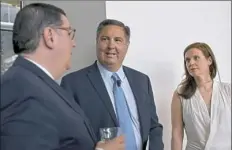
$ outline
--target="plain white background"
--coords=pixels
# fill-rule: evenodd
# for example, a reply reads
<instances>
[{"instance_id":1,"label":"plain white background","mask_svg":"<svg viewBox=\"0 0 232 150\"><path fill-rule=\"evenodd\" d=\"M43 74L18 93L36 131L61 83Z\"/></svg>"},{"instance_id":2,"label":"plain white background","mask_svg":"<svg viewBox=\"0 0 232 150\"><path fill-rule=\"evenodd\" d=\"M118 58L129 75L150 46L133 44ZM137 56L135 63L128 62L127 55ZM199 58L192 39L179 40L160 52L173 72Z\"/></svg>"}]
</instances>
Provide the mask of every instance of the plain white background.
<instances>
[{"instance_id":1,"label":"plain white background","mask_svg":"<svg viewBox=\"0 0 232 150\"><path fill-rule=\"evenodd\" d=\"M152 83L157 111L160 121L163 125L164 129L163 134L163 139L165 146L165 150L171 150L171 117L170 106L173 92L181 80L184 72L183 65L183 51L186 46L194 42L205 42L210 45L216 56L222 81L227 82L231 82L231 1L206 1L202 2L198 1L190 2L175 1L171 2L147 1L106 1L106 12L107 18L117 19L128 25L131 29L131 42L128 53L123 64L148 74ZM186 145L186 138L184 142Z\"/></svg>"}]
</instances>

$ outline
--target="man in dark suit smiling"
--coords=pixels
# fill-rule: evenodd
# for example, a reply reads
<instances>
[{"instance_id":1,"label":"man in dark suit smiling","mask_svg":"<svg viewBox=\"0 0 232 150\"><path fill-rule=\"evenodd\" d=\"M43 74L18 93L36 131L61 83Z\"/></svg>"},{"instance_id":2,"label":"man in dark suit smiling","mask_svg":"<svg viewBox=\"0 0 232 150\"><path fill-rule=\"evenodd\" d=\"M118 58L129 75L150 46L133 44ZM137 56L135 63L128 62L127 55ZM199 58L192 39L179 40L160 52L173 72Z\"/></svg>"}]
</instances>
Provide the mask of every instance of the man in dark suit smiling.
<instances>
[{"instance_id":1,"label":"man in dark suit smiling","mask_svg":"<svg viewBox=\"0 0 232 150\"><path fill-rule=\"evenodd\" d=\"M74 98L84 111L89 119L97 136L98 139L100 139L99 129L106 127L120 127L125 135L125 142L126 150L145 150L147 145L148 137L150 142L149 147L150 150L163 150L162 133L162 125L158 122L151 84L148 76L142 73L128 67L122 65L125 56L130 42L130 29L121 22L116 20L106 19L100 23L97 30L96 47L98 60L90 66L70 74L64 77L61 82L61 86L65 88Z\"/></svg>"}]
</instances>

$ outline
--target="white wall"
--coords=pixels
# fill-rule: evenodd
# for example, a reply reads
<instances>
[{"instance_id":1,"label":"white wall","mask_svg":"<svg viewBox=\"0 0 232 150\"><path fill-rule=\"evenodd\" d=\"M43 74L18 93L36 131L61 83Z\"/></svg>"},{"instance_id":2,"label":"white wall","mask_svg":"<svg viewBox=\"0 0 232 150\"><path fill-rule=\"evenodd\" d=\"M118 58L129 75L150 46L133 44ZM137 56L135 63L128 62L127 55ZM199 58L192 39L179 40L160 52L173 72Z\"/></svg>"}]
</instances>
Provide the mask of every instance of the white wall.
<instances>
[{"instance_id":1,"label":"white wall","mask_svg":"<svg viewBox=\"0 0 232 150\"><path fill-rule=\"evenodd\" d=\"M202 2L198 1L190 2L179 1L167 2L151 1L147 2L141 1L129 1L106 1L106 12L107 18L111 18L120 20L130 26L132 34L130 47L126 58L124 64L148 74L151 79L158 113L160 120L164 127L164 138L165 150L170 150L171 127L170 112L170 105L173 91L179 83L183 74L183 51L185 47L191 43L198 41L205 42L209 44L213 50L216 56L222 81L231 82L231 2L229 1L220 2L212 1L206 1Z\"/></svg>"}]
</instances>

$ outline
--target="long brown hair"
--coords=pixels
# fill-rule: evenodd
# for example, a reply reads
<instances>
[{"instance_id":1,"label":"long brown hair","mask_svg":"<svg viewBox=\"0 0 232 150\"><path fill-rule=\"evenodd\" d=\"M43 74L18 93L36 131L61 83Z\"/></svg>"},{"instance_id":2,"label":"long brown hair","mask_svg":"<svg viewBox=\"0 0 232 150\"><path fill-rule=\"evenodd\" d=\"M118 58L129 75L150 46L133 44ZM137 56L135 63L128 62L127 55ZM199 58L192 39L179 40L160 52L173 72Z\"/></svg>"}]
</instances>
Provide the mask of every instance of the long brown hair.
<instances>
[{"instance_id":1,"label":"long brown hair","mask_svg":"<svg viewBox=\"0 0 232 150\"><path fill-rule=\"evenodd\" d=\"M189 73L187 69L185 60L184 58L184 61L185 77L179 85L178 95L186 99L188 99L193 96L194 92L195 93L197 86L196 82L192 76ZM208 44L199 42L198 42L190 44L186 47L183 54L185 59L185 54L186 54L187 51L193 48L197 48L197 49L201 50L201 51L206 58L207 58L211 57L212 61L212 63L209 67L210 75L211 79L213 79L216 77L217 69L217 65L215 57L212 51L212 50Z\"/></svg>"}]
</instances>

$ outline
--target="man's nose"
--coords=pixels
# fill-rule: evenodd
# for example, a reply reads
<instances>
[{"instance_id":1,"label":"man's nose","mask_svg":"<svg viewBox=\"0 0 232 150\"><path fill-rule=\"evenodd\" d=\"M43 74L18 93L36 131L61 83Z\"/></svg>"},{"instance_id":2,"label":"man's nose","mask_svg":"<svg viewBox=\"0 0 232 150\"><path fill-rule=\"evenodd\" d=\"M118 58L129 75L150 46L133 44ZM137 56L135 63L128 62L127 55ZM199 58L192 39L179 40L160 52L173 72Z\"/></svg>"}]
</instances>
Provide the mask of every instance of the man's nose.
<instances>
[{"instance_id":1,"label":"man's nose","mask_svg":"<svg viewBox=\"0 0 232 150\"><path fill-rule=\"evenodd\" d=\"M115 43L114 39L110 39L108 44L108 48L111 49L115 48Z\"/></svg>"}]
</instances>

